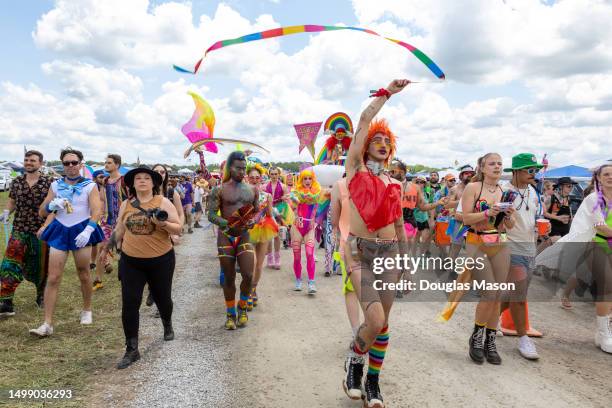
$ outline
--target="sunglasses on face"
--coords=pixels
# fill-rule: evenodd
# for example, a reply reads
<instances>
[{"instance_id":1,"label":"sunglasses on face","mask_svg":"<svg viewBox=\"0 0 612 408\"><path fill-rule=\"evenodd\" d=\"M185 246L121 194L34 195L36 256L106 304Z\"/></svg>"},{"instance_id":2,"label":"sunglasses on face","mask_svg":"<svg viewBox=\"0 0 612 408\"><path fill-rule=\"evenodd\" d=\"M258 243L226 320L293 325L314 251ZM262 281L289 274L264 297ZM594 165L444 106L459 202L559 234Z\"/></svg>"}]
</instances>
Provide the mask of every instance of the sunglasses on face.
<instances>
[{"instance_id":1,"label":"sunglasses on face","mask_svg":"<svg viewBox=\"0 0 612 408\"><path fill-rule=\"evenodd\" d=\"M386 139L374 139L373 138L372 143L378 146L384 146L391 147L392 144L391 144L390 140Z\"/></svg>"},{"instance_id":2,"label":"sunglasses on face","mask_svg":"<svg viewBox=\"0 0 612 408\"><path fill-rule=\"evenodd\" d=\"M523 170L527 172L527 173L531 175L536 174L539 172L539 169L535 168L528 168L530 169L525 169Z\"/></svg>"},{"instance_id":3,"label":"sunglasses on face","mask_svg":"<svg viewBox=\"0 0 612 408\"><path fill-rule=\"evenodd\" d=\"M62 162L63 166L67 167L72 166L77 166L81 163L78 161L66 161Z\"/></svg>"},{"instance_id":4,"label":"sunglasses on face","mask_svg":"<svg viewBox=\"0 0 612 408\"><path fill-rule=\"evenodd\" d=\"M452 179L451 179L447 181L449 181L449 183L454 183L458 180Z\"/></svg>"}]
</instances>

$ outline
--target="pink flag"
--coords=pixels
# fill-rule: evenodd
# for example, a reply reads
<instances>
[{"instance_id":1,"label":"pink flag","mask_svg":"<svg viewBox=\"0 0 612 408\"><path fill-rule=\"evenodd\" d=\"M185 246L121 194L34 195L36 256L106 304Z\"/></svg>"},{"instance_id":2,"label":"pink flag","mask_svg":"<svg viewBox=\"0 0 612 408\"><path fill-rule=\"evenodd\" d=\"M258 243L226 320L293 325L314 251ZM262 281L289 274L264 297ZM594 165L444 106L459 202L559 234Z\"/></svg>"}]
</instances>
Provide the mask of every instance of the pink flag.
<instances>
[{"instance_id":1,"label":"pink flag","mask_svg":"<svg viewBox=\"0 0 612 408\"><path fill-rule=\"evenodd\" d=\"M314 146L319 130L323 122L312 122L314 123L295 124L294 126L300 143L299 148L299 152L300 154L304 147L307 147L311 154L314 160L315 153Z\"/></svg>"},{"instance_id":2,"label":"pink flag","mask_svg":"<svg viewBox=\"0 0 612 408\"><path fill-rule=\"evenodd\" d=\"M181 129L182 132L192 144L198 141L213 137L215 122L214 112L205 99L193 92L188 92L192 97L195 105L195 109L191 119L186 123L185 123ZM206 143L204 146L205 150L217 154L218 150L216 143Z\"/></svg>"}]
</instances>

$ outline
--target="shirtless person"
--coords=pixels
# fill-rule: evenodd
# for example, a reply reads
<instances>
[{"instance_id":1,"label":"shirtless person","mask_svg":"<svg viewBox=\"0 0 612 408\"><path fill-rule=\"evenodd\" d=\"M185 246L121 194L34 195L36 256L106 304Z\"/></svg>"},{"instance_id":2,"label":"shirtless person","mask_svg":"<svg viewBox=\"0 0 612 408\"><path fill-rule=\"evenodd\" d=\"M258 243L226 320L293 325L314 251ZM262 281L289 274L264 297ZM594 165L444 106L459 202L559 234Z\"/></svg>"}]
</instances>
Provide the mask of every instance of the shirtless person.
<instances>
[{"instance_id":1,"label":"shirtless person","mask_svg":"<svg viewBox=\"0 0 612 408\"><path fill-rule=\"evenodd\" d=\"M365 407L384 408L383 399L379 388L378 377L386 351L389 336L388 329L388 316L395 297L395 290L374 290L374 280L380 280L385 284L398 282L401 271L396 268L386 269L380 274L374 275L372 265L377 257L394 257L399 253L402 257L408 254L408 246L401 209L401 184L384 172L395 152L395 137L384 120L372 121L389 97L408 86L409 80L393 80L386 89L381 89L372 96L376 97L362 113L353 142L349 149L346 163L347 183L350 196L349 231L345 255L351 281L359 299L366 320L359 328L350 346L345 367L347 374L343 382L343 387L348 397L355 400L365 398ZM362 397L361 384L366 355L369 351L368 373L365 383L365 396Z\"/></svg>"},{"instance_id":2,"label":"shirtless person","mask_svg":"<svg viewBox=\"0 0 612 408\"><path fill-rule=\"evenodd\" d=\"M244 326L248 321L247 304L251 290L254 262L254 248L250 240L248 230L254 226L259 197L258 191L256 187L243 182L246 172L246 158L243 152L235 151L229 155L224 166L223 183L212 190L208 203L208 220L219 227L217 238L218 254L221 268L224 273L224 281L223 288L226 306L226 318L225 329L230 330ZM238 316L235 305L235 295L236 291L235 280L236 272L235 267L236 259L239 265L242 281L240 287L240 299L238 305Z\"/></svg>"}]
</instances>

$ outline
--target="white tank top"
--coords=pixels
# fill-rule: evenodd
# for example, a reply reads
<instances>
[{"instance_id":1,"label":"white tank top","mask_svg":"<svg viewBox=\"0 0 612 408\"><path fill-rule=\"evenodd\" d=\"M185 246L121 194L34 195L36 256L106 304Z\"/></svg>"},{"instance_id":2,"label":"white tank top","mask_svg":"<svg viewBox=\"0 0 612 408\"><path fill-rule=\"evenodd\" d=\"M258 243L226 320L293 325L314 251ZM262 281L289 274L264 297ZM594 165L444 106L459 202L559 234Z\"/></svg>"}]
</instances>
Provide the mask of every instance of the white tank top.
<instances>
[{"instance_id":1,"label":"white tank top","mask_svg":"<svg viewBox=\"0 0 612 408\"><path fill-rule=\"evenodd\" d=\"M70 214L65 211L58 212L56 215L56 220L66 227L70 227L80 223L91 217L89 203L89 195L94 188L96 188L96 184L92 182L83 188L80 195L74 194L71 202L72 210L74 210ZM51 188L55 196L58 197L58 182L54 181L51 185Z\"/></svg>"}]
</instances>

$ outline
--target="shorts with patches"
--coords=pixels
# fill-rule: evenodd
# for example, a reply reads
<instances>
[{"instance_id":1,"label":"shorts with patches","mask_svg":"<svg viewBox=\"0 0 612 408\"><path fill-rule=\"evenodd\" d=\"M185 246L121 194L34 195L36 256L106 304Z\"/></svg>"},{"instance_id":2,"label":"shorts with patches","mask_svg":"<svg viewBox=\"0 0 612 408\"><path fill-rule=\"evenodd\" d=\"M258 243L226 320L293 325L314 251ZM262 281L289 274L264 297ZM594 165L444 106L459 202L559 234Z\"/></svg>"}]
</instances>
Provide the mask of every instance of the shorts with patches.
<instances>
[{"instance_id":1,"label":"shorts with patches","mask_svg":"<svg viewBox=\"0 0 612 408\"><path fill-rule=\"evenodd\" d=\"M384 261L387 258L395 258L399 251L398 241L379 241L362 238L350 235L347 241L347 249L351 251L351 256L354 262L350 266L349 273L356 267L361 269L361 281L352 283L361 285L361 302L381 301L382 296L386 295L394 298L395 294L395 290L387 289L376 290L374 286L376 281L381 281L376 284L382 287L382 284L397 283L399 280L401 272L394 263L391 269L384 269ZM375 268L382 268L383 270L379 273L374 273Z\"/></svg>"}]
</instances>

